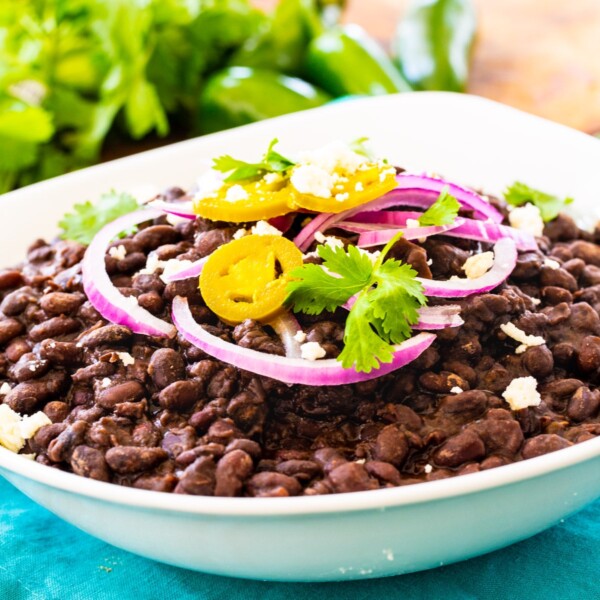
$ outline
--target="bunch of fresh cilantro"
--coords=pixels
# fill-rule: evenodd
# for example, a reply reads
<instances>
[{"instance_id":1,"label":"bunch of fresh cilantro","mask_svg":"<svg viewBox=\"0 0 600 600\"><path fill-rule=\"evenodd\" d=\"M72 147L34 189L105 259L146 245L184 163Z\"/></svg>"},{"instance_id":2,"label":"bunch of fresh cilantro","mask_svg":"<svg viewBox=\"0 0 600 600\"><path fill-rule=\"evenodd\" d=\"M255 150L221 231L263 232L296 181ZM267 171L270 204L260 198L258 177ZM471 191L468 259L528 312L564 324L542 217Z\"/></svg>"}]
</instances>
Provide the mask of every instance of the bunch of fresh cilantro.
<instances>
[{"instance_id":1,"label":"bunch of fresh cilantro","mask_svg":"<svg viewBox=\"0 0 600 600\"><path fill-rule=\"evenodd\" d=\"M98 161L106 139L139 139L150 134L165 137L174 126L184 135L195 133L198 98L205 79L213 72L227 65L234 55L245 52L248 46L261 48L264 56L279 54L282 46L297 43L291 35L288 18L280 27L275 27L297 4L317 14L319 3L307 0L287 0L276 15L268 15L254 8L250 0L20 0L0 3L0 193Z\"/></svg>"}]
</instances>

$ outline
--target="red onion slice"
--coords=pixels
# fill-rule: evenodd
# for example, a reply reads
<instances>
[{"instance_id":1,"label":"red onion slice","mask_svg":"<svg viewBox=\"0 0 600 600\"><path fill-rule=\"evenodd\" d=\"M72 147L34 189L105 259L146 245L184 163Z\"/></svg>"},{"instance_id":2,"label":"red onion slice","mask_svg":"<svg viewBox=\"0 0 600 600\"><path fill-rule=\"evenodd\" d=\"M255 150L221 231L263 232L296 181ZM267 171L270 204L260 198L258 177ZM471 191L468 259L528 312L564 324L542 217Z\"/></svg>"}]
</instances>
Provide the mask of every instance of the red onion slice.
<instances>
[{"instance_id":1,"label":"red onion slice","mask_svg":"<svg viewBox=\"0 0 600 600\"><path fill-rule=\"evenodd\" d=\"M482 276L474 279L461 278L454 280L439 281L421 278L416 278L424 285L424 292L427 296L446 297L463 297L478 293L484 293L495 288L507 279L515 267L517 259L517 251L515 242L509 238L503 238L496 243L493 249L494 253L494 263L491 269Z\"/></svg>"},{"instance_id":2,"label":"red onion slice","mask_svg":"<svg viewBox=\"0 0 600 600\"><path fill-rule=\"evenodd\" d=\"M404 240L416 240L435 235L441 234L454 229L463 224L463 218L456 218L453 223L446 225L438 226L413 227L394 229L389 229L377 231L367 231L361 234L358 241L357 246L361 248L366 248L384 245L389 241L400 231L402 231Z\"/></svg>"},{"instance_id":3,"label":"red onion slice","mask_svg":"<svg viewBox=\"0 0 600 600\"><path fill-rule=\"evenodd\" d=\"M156 317L140 306L121 294L111 281L105 267L105 258L109 245L118 235L134 226L160 216L162 212L152 209L145 209L122 216L104 227L94 238L86 251L82 264L82 270L84 290L91 304L104 318L113 323L126 326L136 333L158 337L175 337L176 331L174 326Z\"/></svg>"},{"instance_id":4,"label":"red onion slice","mask_svg":"<svg viewBox=\"0 0 600 600\"><path fill-rule=\"evenodd\" d=\"M473 191L448 181L423 175L406 174L402 173L396 176L397 187L383 197L387 202L392 201L392 196L397 196L401 203L408 206L419 206L427 209L439 196L446 187L449 193L456 198L463 208L473 210L476 217L483 220L490 220L497 223L502 223L503 215L481 196Z\"/></svg>"},{"instance_id":5,"label":"red onion slice","mask_svg":"<svg viewBox=\"0 0 600 600\"><path fill-rule=\"evenodd\" d=\"M457 305L446 305L442 306L426 306L418 309L419 317L419 321L411 327L416 330L437 330L444 329L448 327L457 327L464 324L464 320L460 317L461 307ZM356 296L352 296L343 306L344 309L350 310L356 300Z\"/></svg>"},{"instance_id":6,"label":"red onion slice","mask_svg":"<svg viewBox=\"0 0 600 600\"><path fill-rule=\"evenodd\" d=\"M317 385L339 385L355 383L376 378L396 370L416 359L422 352L432 344L436 336L429 333L422 333L396 346L392 362L383 364L369 373L359 372L352 368L345 370L336 359L327 359L312 361L276 356L263 353L227 342L209 333L196 323L189 309L187 298L177 297L173 301L172 310L173 321L184 338L211 356L236 367L262 376L269 377L288 384Z\"/></svg>"},{"instance_id":7,"label":"red onion slice","mask_svg":"<svg viewBox=\"0 0 600 600\"><path fill-rule=\"evenodd\" d=\"M429 306L423 307L418 310L419 316L419 322L411 327L416 330L437 330L444 329L448 327L458 327L464 324L464 320L460 317L461 307L457 305L445 305L441 306Z\"/></svg>"},{"instance_id":8,"label":"red onion slice","mask_svg":"<svg viewBox=\"0 0 600 600\"><path fill-rule=\"evenodd\" d=\"M538 246L534 236L524 231L505 225L464 218L462 224L444 234L450 237L457 237L490 243L494 243L505 237L511 237L520 251L537 250ZM365 212L355 215L351 221L335 224L339 228L358 233L363 233L367 231L375 231L385 229L387 225L405 226L408 219L418 219L423 213L407 211L383 211L378 213L370 212Z\"/></svg>"},{"instance_id":9,"label":"red onion slice","mask_svg":"<svg viewBox=\"0 0 600 600\"><path fill-rule=\"evenodd\" d=\"M194 277L199 277L204 266L210 255L198 260L194 262L186 268L166 276L162 276L163 281L167 283L188 279Z\"/></svg>"},{"instance_id":10,"label":"red onion slice","mask_svg":"<svg viewBox=\"0 0 600 600\"><path fill-rule=\"evenodd\" d=\"M178 217L193 220L199 216L194 213L192 203L191 201L177 202L168 202L160 200L156 200L149 203L149 206L154 209L160 210L165 213L173 215Z\"/></svg>"},{"instance_id":11,"label":"red onion slice","mask_svg":"<svg viewBox=\"0 0 600 600\"><path fill-rule=\"evenodd\" d=\"M269 323L279 336L284 346L286 357L297 359L301 357L301 344L295 337L298 332L301 331L301 327L294 315L290 312L286 311Z\"/></svg>"},{"instance_id":12,"label":"red onion slice","mask_svg":"<svg viewBox=\"0 0 600 600\"><path fill-rule=\"evenodd\" d=\"M300 250L304 251L309 247L313 240L315 234L319 231L324 231L326 225L331 218L337 217L338 216L330 213L321 213L313 218L298 234L293 241Z\"/></svg>"},{"instance_id":13,"label":"red onion slice","mask_svg":"<svg viewBox=\"0 0 600 600\"><path fill-rule=\"evenodd\" d=\"M440 192L447 187L450 194L457 198L462 207L473 210L476 217L497 223L501 223L503 219L502 214L480 196L472 191L447 181L422 175L400 174L396 178L398 184L397 188L370 202L336 214L324 213L318 216L299 233L294 240L300 250L306 251L312 242L317 231L323 232L335 226L338 222L347 221L356 214L366 212L376 212L399 205L414 206L425 209L432 205L439 196Z\"/></svg>"}]
</instances>

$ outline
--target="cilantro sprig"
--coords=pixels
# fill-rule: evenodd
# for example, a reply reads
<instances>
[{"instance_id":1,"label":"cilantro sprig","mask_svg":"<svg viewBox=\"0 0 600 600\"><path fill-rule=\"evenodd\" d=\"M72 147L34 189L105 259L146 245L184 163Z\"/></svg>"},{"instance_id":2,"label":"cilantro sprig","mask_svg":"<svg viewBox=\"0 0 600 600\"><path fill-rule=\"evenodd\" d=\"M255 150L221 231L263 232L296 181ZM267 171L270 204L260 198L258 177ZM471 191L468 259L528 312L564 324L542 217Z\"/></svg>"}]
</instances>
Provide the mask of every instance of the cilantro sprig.
<instances>
[{"instance_id":1,"label":"cilantro sprig","mask_svg":"<svg viewBox=\"0 0 600 600\"><path fill-rule=\"evenodd\" d=\"M539 209L544 222L550 221L557 217L562 209L573 202L573 197L561 198L530 187L522 182L517 181L509 186L504 193L504 198L509 205L516 206L521 206L529 202L533 204Z\"/></svg>"},{"instance_id":2,"label":"cilantro sprig","mask_svg":"<svg viewBox=\"0 0 600 600\"><path fill-rule=\"evenodd\" d=\"M213 169L225 173L230 173L224 180L226 182L235 182L260 178L269 173L277 173L283 175L297 163L274 150L274 146L278 143L278 139L274 138L270 143L267 150L263 156L261 161L257 163L252 163L236 159L229 155L224 155L217 158L213 159Z\"/></svg>"},{"instance_id":3,"label":"cilantro sprig","mask_svg":"<svg viewBox=\"0 0 600 600\"><path fill-rule=\"evenodd\" d=\"M75 205L72 213L67 213L59 223L62 230L61 237L63 239L76 241L86 245L90 244L95 235L106 225L121 216L137 210L139 205L135 198L127 193L113 191L101 196L100 200L95 203L89 201Z\"/></svg>"},{"instance_id":4,"label":"cilantro sprig","mask_svg":"<svg viewBox=\"0 0 600 600\"><path fill-rule=\"evenodd\" d=\"M420 226L438 226L450 224L454 221L457 216L460 209L460 204L456 198L449 193L448 186L445 186L441 191L435 203L424 212L418 220Z\"/></svg>"},{"instance_id":5,"label":"cilantro sprig","mask_svg":"<svg viewBox=\"0 0 600 600\"><path fill-rule=\"evenodd\" d=\"M409 265L394 259L385 259L389 251L403 234L399 233L385 247L375 262L371 262L371 257L354 246L350 246L346 249L321 245L317 247L318 255L324 260L322 265L306 264L291 272L292 281L288 284L286 303L292 306L294 311L315 315L325 311L332 311L346 303L351 297L356 296L347 318L344 339L344 348L338 358L344 368L351 368L368 373L382 363L390 363L393 357L393 345L400 343L411 336L411 327L419 320L418 309L427 303L422 284L416 279L417 272Z\"/></svg>"}]
</instances>

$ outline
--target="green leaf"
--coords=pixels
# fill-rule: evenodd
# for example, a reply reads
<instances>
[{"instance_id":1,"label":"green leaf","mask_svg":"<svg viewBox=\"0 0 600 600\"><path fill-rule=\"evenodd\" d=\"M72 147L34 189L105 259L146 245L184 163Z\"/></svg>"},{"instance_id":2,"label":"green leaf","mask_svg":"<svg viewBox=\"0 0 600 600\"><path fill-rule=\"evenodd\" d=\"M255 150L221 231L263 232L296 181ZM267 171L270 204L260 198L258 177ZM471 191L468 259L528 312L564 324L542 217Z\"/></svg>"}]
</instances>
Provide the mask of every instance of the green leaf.
<instances>
[{"instance_id":1,"label":"green leaf","mask_svg":"<svg viewBox=\"0 0 600 600\"><path fill-rule=\"evenodd\" d=\"M101 228L121 216L136 210L140 207L134 197L126 193L119 193L112 191L103 195L97 203L93 204L89 201L74 206L74 212L65 214L59 225L62 229L61 238L76 241L88 245Z\"/></svg>"},{"instance_id":2,"label":"green leaf","mask_svg":"<svg viewBox=\"0 0 600 600\"><path fill-rule=\"evenodd\" d=\"M507 188L504 194L505 199L508 204L514 206L520 206L529 202L535 205L540 211L543 221L546 222L553 220L565 207L573 202L573 197L561 198L530 187L522 182L517 181Z\"/></svg>"},{"instance_id":3,"label":"green leaf","mask_svg":"<svg viewBox=\"0 0 600 600\"><path fill-rule=\"evenodd\" d=\"M393 260L388 260L374 273L378 285L369 291L367 295L372 305L374 318L380 321L380 330L384 333L384 338L397 345L411 336L411 326L418 322L419 318L418 311L419 306L425 305L427 301L423 291L423 286L416 278L418 273L409 265Z\"/></svg>"},{"instance_id":4,"label":"green leaf","mask_svg":"<svg viewBox=\"0 0 600 600\"><path fill-rule=\"evenodd\" d=\"M48 140L54 132L51 115L42 109L37 107L27 106L19 103L9 107L3 107L0 111L0 136L26 142L40 143Z\"/></svg>"},{"instance_id":5,"label":"green leaf","mask_svg":"<svg viewBox=\"0 0 600 600\"><path fill-rule=\"evenodd\" d=\"M383 260L389 248L385 248L378 260L373 264L372 257L352 245L345 249L320 246L316 249L324 265L306 264L290 273L293 279L288 285L287 303L293 306L294 311L317 315L325 310L332 311L346 303L351 297L357 296L347 318L344 342L344 349L339 358L345 368L353 367L359 371L369 372L381 362L392 361L393 345L400 343L411 336L411 327L419 320L418 309L427 303L422 284L417 280L417 272L409 265L393 259ZM397 236L391 243L397 242Z\"/></svg>"},{"instance_id":6,"label":"green leaf","mask_svg":"<svg viewBox=\"0 0 600 600\"><path fill-rule=\"evenodd\" d=\"M317 247L318 254L324 261L323 266L328 270L336 273L344 280L363 287L369 283L373 273L373 264L368 254L359 251L358 247L350 245L345 251L343 247L333 247L325 244Z\"/></svg>"},{"instance_id":7,"label":"green leaf","mask_svg":"<svg viewBox=\"0 0 600 600\"><path fill-rule=\"evenodd\" d=\"M278 173L284 175L295 163L278 152L274 150L274 146L278 143L277 137L270 142L267 150L259 163L252 163L236 159L229 155L224 155L213 159L213 169L225 173L230 173L224 180L226 182L235 182L255 179L263 177L267 173Z\"/></svg>"},{"instance_id":8,"label":"green leaf","mask_svg":"<svg viewBox=\"0 0 600 600\"><path fill-rule=\"evenodd\" d=\"M368 146L369 138L367 137L360 137L353 141L349 144L349 148L355 153L365 157L370 161L376 161L378 158L374 153Z\"/></svg>"},{"instance_id":9,"label":"green leaf","mask_svg":"<svg viewBox=\"0 0 600 600\"><path fill-rule=\"evenodd\" d=\"M473 0L413 0L400 23L392 43L393 52L402 73L415 90L443 90L463 92L467 86L472 50L477 27L477 19Z\"/></svg>"},{"instance_id":10,"label":"green leaf","mask_svg":"<svg viewBox=\"0 0 600 600\"><path fill-rule=\"evenodd\" d=\"M368 295L361 295L352 307L345 325L344 347L338 358L344 368L351 368L368 373L373 369L378 368L380 363L390 363L393 358L392 347L373 330L373 307Z\"/></svg>"},{"instance_id":11,"label":"green leaf","mask_svg":"<svg viewBox=\"0 0 600 600\"><path fill-rule=\"evenodd\" d=\"M451 224L456 218L460 209L460 204L455 197L449 194L447 185L441 191L439 196L433 205L428 208L418 220L420 226L439 226Z\"/></svg>"}]
</instances>

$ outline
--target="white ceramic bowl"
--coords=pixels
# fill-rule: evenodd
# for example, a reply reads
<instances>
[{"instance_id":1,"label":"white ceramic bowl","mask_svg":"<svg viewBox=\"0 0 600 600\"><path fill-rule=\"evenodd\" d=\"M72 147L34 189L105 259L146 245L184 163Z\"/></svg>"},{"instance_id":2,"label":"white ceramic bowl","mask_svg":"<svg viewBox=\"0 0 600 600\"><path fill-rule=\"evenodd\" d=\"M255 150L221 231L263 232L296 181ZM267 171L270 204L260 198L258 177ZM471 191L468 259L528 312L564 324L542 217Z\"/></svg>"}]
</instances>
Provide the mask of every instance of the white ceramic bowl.
<instances>
[{"instance_id":1,"label":"white ceramic bowl","mask_svg":"<svg viewBox=\"0 0 600 600\"><path fill-rule=\"evenodd\" d=\"M0 472L28 496L82 530L127 550L175 565L214 573L262 579L320 581L378 577L431 568L494 550L542 531L600 496L600 438L544 456L484 472L401 488L330 496L277 499L215 498L172 495L120 487L90 480L39 465L0 448ZM439 172L454 180L496 191L516 179L559 194L576 196L579 213L591 219L600 187L600 142L579 133L480 98L443 93L418 93L340 103L171 146L81 171L0 197L0 265L16 263L33 238L55 234L57 220L74 202L96 197L108 188L131 189L146 186L189 185L212 156L227 152L251 158L276 135L285 149L309 148L337 138L350 140L367 134L378 150L396 163L415 169Z\"/></svg>"}]
</instances>

